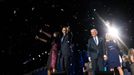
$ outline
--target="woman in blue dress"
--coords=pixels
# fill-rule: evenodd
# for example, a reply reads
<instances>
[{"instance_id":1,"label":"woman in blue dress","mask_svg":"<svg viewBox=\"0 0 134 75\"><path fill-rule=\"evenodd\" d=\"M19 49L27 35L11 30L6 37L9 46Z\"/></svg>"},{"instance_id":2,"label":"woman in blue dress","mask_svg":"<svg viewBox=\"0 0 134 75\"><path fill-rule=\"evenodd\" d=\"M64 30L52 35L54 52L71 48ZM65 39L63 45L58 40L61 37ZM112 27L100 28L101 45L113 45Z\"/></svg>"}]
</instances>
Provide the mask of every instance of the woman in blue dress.
<instances>
[{"instance_id":1,"label":"woman in blue dress","mask_svg":"<svg viewBox=\"0 0 134 75\"><path fill-rule=\"evenodd\" d=\"M107 54L106 55L108 59L107 58L108 68L110 71L114 71L115 73L115 69L116 67L120 75L124 75L123 72L121 65L119 56L120 56L119 52L120 54L120 50L117 44L117 40L116 42L115 39L111 34L107 33L105 37L106 41L105 45L106 47L106 52Z\"/></svg>"}]
</instances>

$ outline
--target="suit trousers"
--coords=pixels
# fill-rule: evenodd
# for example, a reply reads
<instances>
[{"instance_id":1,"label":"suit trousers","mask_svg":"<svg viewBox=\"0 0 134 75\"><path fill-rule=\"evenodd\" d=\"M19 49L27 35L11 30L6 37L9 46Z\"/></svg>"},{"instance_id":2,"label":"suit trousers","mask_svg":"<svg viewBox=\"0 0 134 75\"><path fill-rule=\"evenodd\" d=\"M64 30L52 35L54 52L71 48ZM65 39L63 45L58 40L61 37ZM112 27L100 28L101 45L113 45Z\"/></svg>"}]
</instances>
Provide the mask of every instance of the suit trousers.
<instances>
[{"instance_id":1,"label":"suit trousers","mask_svg":"<svg viewBox=\"0 0 134 75\"><path fill-rule=\"evenodd\" d=\"M67 73L68 74L70 62L70 56L65 55L67 56L62 56L61 59L61 67L62 71L66 71Z\"/></svg>"},{"instance_id":2,"label":"suit trousers","mask_svg":"<svg viewBox=\"0 0 134 75\"><path fill-rule=\"evenodd\" d=\"M93 59L92 62L92 67L93 75L95 75L95 73L102 71L103 71L103 66L104 68L103 62L103 58L99 57L97 59Z\"/></svg>"}]
</instances>

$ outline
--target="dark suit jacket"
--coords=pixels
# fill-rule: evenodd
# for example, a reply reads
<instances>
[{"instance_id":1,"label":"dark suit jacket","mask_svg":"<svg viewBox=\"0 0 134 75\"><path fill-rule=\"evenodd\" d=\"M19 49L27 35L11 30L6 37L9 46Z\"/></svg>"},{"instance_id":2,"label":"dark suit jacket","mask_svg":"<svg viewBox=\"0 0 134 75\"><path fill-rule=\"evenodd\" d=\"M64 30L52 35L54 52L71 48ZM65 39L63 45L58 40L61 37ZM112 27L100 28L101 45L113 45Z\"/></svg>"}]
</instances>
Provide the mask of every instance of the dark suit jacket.
<instances>
[{"instance_id":1,"label":"dark suit jacket","mask_svg":"<svg viewBox=\"0 0 134 75\"><path fill-rule=\"evenodd\" d=\"M64 56L70 56L71 52L70 45L71 42L69 38L69 35L65 35L67 36L64 36L63 40L61 42L61 55Z\"/></svg>"},{"instance_id":2,"label":"dark suit jacket","mask_svg":"<svg viewBox=\"0 0 134 75\"><path fill-rule=\"evenodd\" d=\"M105 39L101 38L98 37L99 44L97 46L95 43L93 38L90 38L88 41L87 47L88 45L87 49L88 57L91 57L91 59L97 59L99 57L103 57L104 53L105 53L104 46L104 40Z\"/></svg>"}]
</instances>

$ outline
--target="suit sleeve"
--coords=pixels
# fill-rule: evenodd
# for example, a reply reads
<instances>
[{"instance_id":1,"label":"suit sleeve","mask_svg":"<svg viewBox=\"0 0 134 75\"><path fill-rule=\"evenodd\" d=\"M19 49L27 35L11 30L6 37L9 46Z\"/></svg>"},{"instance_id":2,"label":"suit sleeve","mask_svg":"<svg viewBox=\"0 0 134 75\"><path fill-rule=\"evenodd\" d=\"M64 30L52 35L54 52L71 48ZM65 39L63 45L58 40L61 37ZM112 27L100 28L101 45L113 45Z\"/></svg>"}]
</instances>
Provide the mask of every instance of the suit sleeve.
<instances>
[{"instance_id":1,"label":"suit sleeve","mask_svg":"<svg viewBox=\"0 0 134 75\"><path fill-rule=\"evenodd\" d=\"M91 44L91 40L89 38L87 46L87 56L90 57L91 57L91 51L89 50L91 50L90 46Z\"/></svg>"},{"instance_id":2,"label":"suit sleeve","mask_svg":"<svg viewBox=\"0 0 134 75\"><path fill-rule=\"evenodd\" d=\"M106 55L107 54L107 50L105 38L104 37L102 42L103 46L103 55Z\"/></svg>"}]
</instances>

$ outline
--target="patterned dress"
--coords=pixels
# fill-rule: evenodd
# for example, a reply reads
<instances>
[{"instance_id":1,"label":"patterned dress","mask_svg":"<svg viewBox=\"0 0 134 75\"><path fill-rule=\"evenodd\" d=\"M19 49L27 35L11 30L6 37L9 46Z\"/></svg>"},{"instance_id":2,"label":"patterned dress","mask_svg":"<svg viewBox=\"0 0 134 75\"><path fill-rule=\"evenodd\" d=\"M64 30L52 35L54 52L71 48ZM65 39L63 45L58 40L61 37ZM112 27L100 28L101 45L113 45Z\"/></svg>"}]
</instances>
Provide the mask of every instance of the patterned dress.
<instances>
[{"instance_id":1,"label":"patterned dress","mask_svg":"<svg viewBox=\"0 0 134 75\"><path fill-rule=\"evenodd\" d=\"M58 44L54 43L52 46L51 51L52 52L51 55L51 68L56 68L57 55L58 52L57 47L58 49Z\"/></svg>"},{"instance_id":2,"label":"patterned dress","mask_svg":"<svg viewBox=\"0 0 134 75\"><path fill-rule=\"evenodd\" d=\"M47 65L48 69L53 70L51 69L56 69L57 65L58 53L58 49L59 51L60 46L59 42L56 40L54 40L51 44L50 54L48 60Z\"/></svg>"}]
</instances>

